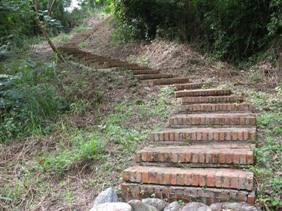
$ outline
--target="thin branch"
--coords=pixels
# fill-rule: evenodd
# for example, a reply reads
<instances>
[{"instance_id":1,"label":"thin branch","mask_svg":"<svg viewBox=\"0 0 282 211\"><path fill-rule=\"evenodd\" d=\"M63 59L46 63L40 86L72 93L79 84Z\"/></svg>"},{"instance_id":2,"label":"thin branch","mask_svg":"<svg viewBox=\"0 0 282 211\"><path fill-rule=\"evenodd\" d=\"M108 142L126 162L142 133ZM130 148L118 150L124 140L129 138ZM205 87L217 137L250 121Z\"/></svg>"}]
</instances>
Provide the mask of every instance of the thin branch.
<instances>
[{"instance_id":1,"label":"thin branch","mask_svg":"<svg viewBox=\"0 0 282 211\"><path fill-rule=\"evenodd\" d=\"M48 35L48 33L43 23L40 21L39 16L39 4L38 0L33 0L33 3L34 7L37 17L37 23L39 27L47 41L49 45L53 51L58 57L60 61L65 62L65 59L64 58L57 49L51 40Z\"/></svg>"},{"instance_id":2,"label":"thin branch","mask_svg":"<svg viewBox=\"0 0 282 211\"><path fill-rule=\"evenodd\" d=\"M48 9L48 16L51 16L52 15L52 11L54 6L56 2L56 0L53 0L52 3L51 3L49 8Z\"/></svg>"}]
</instances>

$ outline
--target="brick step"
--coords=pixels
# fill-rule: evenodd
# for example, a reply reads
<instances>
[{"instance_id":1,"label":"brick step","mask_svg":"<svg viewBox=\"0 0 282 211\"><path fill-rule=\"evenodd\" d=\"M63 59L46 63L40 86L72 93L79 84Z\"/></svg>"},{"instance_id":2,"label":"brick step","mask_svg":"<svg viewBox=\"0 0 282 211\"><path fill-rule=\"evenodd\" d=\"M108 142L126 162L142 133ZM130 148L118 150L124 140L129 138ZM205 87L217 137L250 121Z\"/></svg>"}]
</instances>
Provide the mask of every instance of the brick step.
<instances>
[{"instance_id":1,"label":"brick step","mask_svg":"<svg viewBox=\"0 0 282 211\"><path fill-rule=\"evenodd\" d=\"M139 199L150 198L153 194L156 198L165 199L171 202L180 200L186 203L189 202L201 202L205 204L210 205L213 203L228 202L235 202L242 203L255 204L255 191L249 192L251 191L241 191L230 189L205 188L199 187L174 186L160 185L144 184L128 183L122 183L121 187L123 198L127 201L134 199Z\"/></svg>"},{"instance_id":2,"label":"brick step","mask_svg":"<svg viewBox=\"0 0 282 211\"><path fill-rule=\"evenodd\" d=\"M110 63L107 65L115 65L115 67L126 68L133 71L137 71L141 70L148 69L147 67L140 66L136 64L126 62L119 60L111 60L113 61L108 61ZM107 62L107 60L105 61Z\"/></svg>"},{"instance_id":3,"label":"brick step","mask_svg":"<svg viewBox=\"0 0 282 211\"><path fill-rule=\"evenodd\" d=\"M238 126L236 127L242 126L246 127L247 126L256 126L256 118L255 114L249 113L219 113L221 114L215 113L206 113L202 114L201 113L197 114L177 114L169 118L169 127L174 128L180 128L192 126L207 126L205 127L214 126L227 127L234 126Z\"/></svg>"},{"instance_id":4,"label":"brick step","mask_svg":"<svg viewBox=\"0 0 282 211\"><path fill-rule=\"evenodd\" d=\"M151 80L146 82L147 84L152 86L165 85L172 85L177 84L188 83L191 81L187 78L169 78L165 79L159 79Z\"/></svg>"},{"instance_id":5,"label":"brick step","mask_svg":"<svg viewBox=\"0 0 282 211\"><path fill-rule=\"evenodd\" d=\"M185 84L175 84L171 86L174 86L176 91L185 90L195 89L199 89L208 84L209 83L189 83Z\"/></svg>"},{"instance_id":6,"label":"brick step","mask_svg":"<svg viewBox=\"0 0 282 211\"><path fill-rule=\"evenodd\" d=\"M188 144L192 142L200 143L211 142L211 141L218 142L254 142L256 139L256 128L187 128L183 129L167 129L159 132L155 132L151 133L150 140L154 142L171 143L183 142Z\"/></svg>"},{"instance_id":7,"label":"brick step","mask_svg":"<svg viewBox=\"0 0 282 211\"><path fill-rule=\"evenodd\" d=\"M238 103L243 102L243 97L241 96L237 96L233 95L231 96L211 96L193 97L186 97L178 98L179 103L183 105L188 104L193 104L210 103Z\"/></svg>"},{"instance_id":8,"label":"brick step","mask_svg":"<svg viewBox=\"0 0 282 211\"><path fill-rule=\"evenodd\" d=\"M128 63L119 62L115 62L105 61L107 67L114 68L125 68L129 70L135 70L144 69L144 67L140 67L133 65L132 65Z\"/></svg>"},{"instance_id":9,"label":"brick step","mask_svg":"<svg viewBox=\"0 0 282 211\"><path fill-rule=\"evenodd\" d=\"M105 57L94 55L84 55L80 56L77 56L77 58L82 59L85 61L89 61L89 62L98 60L101 61L106 61Z\"/></svg>"},{"instance_id":10,"label":"brick step","mask_svg":"<svg viewBox=\"0 0 282 211\"><path fill-rule=\"evenodd\" d=\"M170 74L163 74L160 73L156 74L148 74L136 75L135 77L140 80L147 80L158 79L171 78L175 77L174 75Z\"/></svg>"},{"instance_id":11,"label":"brick step","mask_svg":"<svg viewBox=\"0 0 282 211\"><path fill-rule=\"evenodd\" d=\"M72 55L81 60L88 62L92 62L99 61L106 62L106 58L101 56L93 55L76 55L72 54Z\"/></svg>"},{"instance_id":12,"label":"brick step","mask_svg":"<svg viewBox=\"0 0 282 211\"><path fill-rule=\"evenodd\" d=\"M206 145L177 146L155 147L147 147L140 151L136 152L135 159L136 162L141 165L164 166L168 166L175 167L181 165L184 167L244 167L254 163L254 154L252 148L254 148L254 145L248 144L214 144L212 145L208 144Z\"/></svg>"},{"instance_id":13,"label":"brick step","mask_svg":"<svg viewBox=\"0 0 282 211\"><path fill-rule=\"evenodd\" d=\"M139 66L135 64L132 64L128 63L128 64L124 66L126 68L133 71L137 71L147 69L149 68L143 66Z\"/></svg>"},{"instance_id":14,"label":"brick step","mask_svg":"<svg viewBox=\"0 0 282 211\"><path fill-rule=\"evenodd\" d=\"M180 113L187 113L202 112L200 113L207 112L214 112L212 113L219 112L234 112L238 113L239 112L253 112L254 110L254 106L249 104L231 104L225 103L227 104L221 103L223 104L197 104L185 105L181 105L177 106L177 112Z\"/></svg>"},{"instance_id":15,"label":"brick step","mask_svg":"<svg viewBox=\"0 0 282 211\"><path fill-rule=\"evenodd\" d=\"M157 74L161 72L158 70L153 70L146 68L138 70L132 70L133 74L136 75L151 74Z\"/></svg>"},{"instance_id":16,"label":"brick step","mask_svg":"<svg viewBox=\"0 0 282 211\"><path fill-rule=\"evenodd\" d=\"M232 93L232 91L231 90L213 89L198 89L196 90L187 90L177 91L176 90L175 95L177 98L181 97L185 97L202 96L214 96L231 95Z\"/></svg>"},{"instance_id":17,"label":"brick step","mask_svg":"<svg viewBox=\"0 0 282 211\"><path fill-rule=\"evenodd\" d=\"M124 182L145 184L166 185L196 187L226 189L242 190L249 191L253 191L254 187L254 174L251 172L238 169L214 168L187 168L189 169L179 168L159 167L137 166L133 166L123 171L122 177Z\"/></svg>"},{"instance_id":18,"label":"brick step","mask_svg":"<svg viewBox=\"0 0 282 211\"><path fill-rule=\"evenodd\" d=\"M106 63L105 59L103 58L94 58L96 57L92 58L88 58L88 59L83 58L75 57L76 58L80 61L81 60L85 62L86 64L90 64L97 63L102 64Z\"/></svg>"}]
</instances>

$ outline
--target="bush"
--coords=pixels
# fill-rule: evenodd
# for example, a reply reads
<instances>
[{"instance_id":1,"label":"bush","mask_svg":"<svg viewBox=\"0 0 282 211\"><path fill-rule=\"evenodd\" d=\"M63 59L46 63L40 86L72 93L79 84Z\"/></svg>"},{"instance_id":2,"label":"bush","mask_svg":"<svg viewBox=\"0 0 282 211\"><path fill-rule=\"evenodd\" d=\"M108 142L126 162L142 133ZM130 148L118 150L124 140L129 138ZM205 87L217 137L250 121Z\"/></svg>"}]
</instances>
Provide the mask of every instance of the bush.
<instances>
[{"instance_id":1,"label":"bush","mask_svg":"<svg viewBox=\"0 0 282 211\"><path fill-rule=\"evenodd\" d=\"M36 22L36 14L33 7L32 1L14 0L0 0L0 57L4 54L6 50L15 46L20 47L25 42L25 38L32 36L40 35L41 33ZM74 16L65 10L66 4L71 2L68 0L60 1L56 1L52 10L51 15L48 11L50 5L51 0L39 0L40 6L40 19L44 21L49 27L48 31L52 34L57 34L61 31L68 31L75 26L78 22L77 18L78 16L77 11Z\"/></svg>"},{"instance_id":2,"label":"bush","mask_svg":"<svg viewBox=\"0 0 282 211\"><path fill-rule=\"evenodd\" d=\"M0 67L1 72L11 73L8 75L0 74L0 104L1 114L0 137L0 141L8 141L13 138L26 136L37 130L41 130L50 120L55 118L60 113L65 111L68 107L67 100L60 96L58 83L56 80L55 68L53 64L36 63L31 61L26 61L18 67L10 67L4 66Z\"/></svg>"},{"instance_id":3,"label":"bush","mask_svg":"<svg viewBox=\"0 0 282 211\"><path fill-rule=\"evenodd\" d=\"M115 15L118 22L117 26L130 29L128 30L122 30L136 39L153 39L158 36L163 38L178 39L183 41L192 40L201 40L205 49L214 52L217 57L231 61L240 60L248 57L267 46L271 40L282 32L282 0L276 0L255 1L251 0L242 1L234 0L121 0L115 2Z\"/></svg>"}]
</instances>

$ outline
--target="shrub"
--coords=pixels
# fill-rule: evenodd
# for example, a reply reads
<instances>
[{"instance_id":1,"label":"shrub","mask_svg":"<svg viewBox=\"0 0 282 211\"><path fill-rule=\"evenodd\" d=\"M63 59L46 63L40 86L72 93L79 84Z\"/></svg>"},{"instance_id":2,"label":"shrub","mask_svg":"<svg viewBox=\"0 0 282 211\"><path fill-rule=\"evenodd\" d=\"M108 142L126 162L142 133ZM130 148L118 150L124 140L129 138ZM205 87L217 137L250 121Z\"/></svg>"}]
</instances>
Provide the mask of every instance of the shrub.
<instances>
[{"instance_id":1,"label":"shrub","mask_svg":"<svg viewBox=\"0 0 282 211\"><path fill-rule=\"evenodd\" d=\"M25 42L24 38L32 36L40 35L41 33L36 22L36 14L33 7L32 1L14 0L0 0L0 56L4 54L6 50L15 46L20 46ZM52 9L51 14L48 10L50 6L50 0L39 0L40 8L40 20L44 20L45 23L49 26L48 31L52 34L57 34L62 31L69 31L73 27L80 21L78 11L75 11L74 14L65 11L65 6L71 2L68 0L60 1L56 1Z\"/></svg>"},{"instance_id":2,"label":"shrub","mask_svg":"<svg viewBox=\"0 0 282 211\"><path fill-rule=\"evenodd\" d=\"M0 141L7 141L13 138L26 136L31 134L32 131L39 130L50 120L56 117L56 115L68 109L67 100L58 93L59 87L56 81L55 66L51 64L36 63L31 61L26 61L18 67L12 66L13 67L2 66L2 72L10 73L10 75L6 75L2 74L0 78L0 107L1 111Z\"/></svg>"},{"instance_id":3,"label":"shrub","mask_svg":"<svg viewBox=\"0 0 282 211\"><path fill-rule=\"evenodd\" d=\"M178 39L182 41L200 39L205 49L214 52L220 58L233 61L246 58L267 46L271 40L282 32L282 0L276 0L255 1L251 0L241 1L235 0L121 0L115 2L115 15L118 22L117 26L125 28L125 26L130 29L131 34L136 39L153 39L157 36L172 39ZM128 32L128 30L123 31Z\"/></svg>"}]
</instances>

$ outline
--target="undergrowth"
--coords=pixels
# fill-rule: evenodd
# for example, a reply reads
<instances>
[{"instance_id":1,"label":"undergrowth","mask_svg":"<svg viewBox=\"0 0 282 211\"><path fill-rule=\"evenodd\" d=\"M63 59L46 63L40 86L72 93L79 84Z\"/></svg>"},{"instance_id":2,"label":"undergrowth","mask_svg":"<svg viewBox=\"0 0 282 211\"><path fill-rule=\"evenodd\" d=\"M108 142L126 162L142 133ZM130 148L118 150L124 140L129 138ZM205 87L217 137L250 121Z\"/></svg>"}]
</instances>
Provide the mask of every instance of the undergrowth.
<instances>
[{"instance_id":1,"label":"undergrowth","mask_svg":"<svg viewBox=\"0 0 282 211\"><path fill-rule=\"evenodd\" d=\"M259 138L258 139L258 144L256 150L256 154L257 164L253 169L256 175L258 188L258 202L267 210L278 210L282 208L282 167L282 109L282 97L281 86L276 88L276 93L271 94L267 93L251 91L249 93L251 101L256 107L258 112L257 122Z\"/></svg>"},{"instance_id":2,"label":"undergrowth","mask_svg":"<svg viewBox=\"0 0 282 211\"><path fill-rule=\"evenodd\" d=\"M20 138L39 132L45 132L41 129L49 122L52 121L60 114L68 110L68 103L66 98L60 93L59 84L56 71L56 64L52 61L48 63L35 62L30 59L24 60L14 60L10 63L4 63L0 65L0 71L1 73L0 78L1 82L0 91L0 106L2 111L1 118L2 122L0 126L0 141L5 142L15 138Z\"/></svg>"},{"instance_id":3,"label":"undergrowth","mask_svg":"<svg viewBox=\"0 0 282 211\"><path fill-rule=\"evenodd\" d=\"M36 62L29 59L15 60L1 65L1 72L6 74L2 81L3 86L1 98L3 106L1 119L5 122L0 129L2 141L0 149L1 168L0 177L0 206L5 210L37 210L40 206L47 207L52 210L65 209L74 210L77 203L85 204L80 196L90 192L95 194L103 189L105 185L116 186L120 183L120 173L132 160L132 152L144 146L148 133L157 127L164 126L156 123L165 122L172 111L172 88L166 87L159 90L144 90L127 70L98 70L74 64L57 64L53 62L46 63ZM15 139L20 141L16 144L10 141ZM50 204L53 200L58 201L55 205ZM92 200L88 199L86 204ZM79 186L76 180L79 180Z\"/></svg>"},{"instance_id":4,"label":"undergrowth","mask_svg":"<svg viewBox=\"0 0 282 211\"><path fill-rule=\"evenodd\" d=\"M160 125L151 125L151 127L147 127L143 125L145 122L149 121L152 116L160 116L161 121L167 119L170 113L168 108L171 105L168 100L172 90L171 88L162 88L159 96L151 96L148 100L144 101L138 99L130 100L126 97L120 102L115 103L113 106L113 111L105 116L105 114L98 114L96 125L89 128L79 129L65 125L60 127L64 129L59 134L64 134L61 142L57 143L55 151L45 153L40 157L39 162L43 168L48 171L53 171L57 174L61 174L68 170L80 162L86 162L92 160L100 160L107 161L106 156L106 147L113 144L121 147L119 149L128 155L136 150L138 142L145 141L148 134L154 128ZM135 125L131 124L135 121Z\"/></svg>"}]
</instances>

